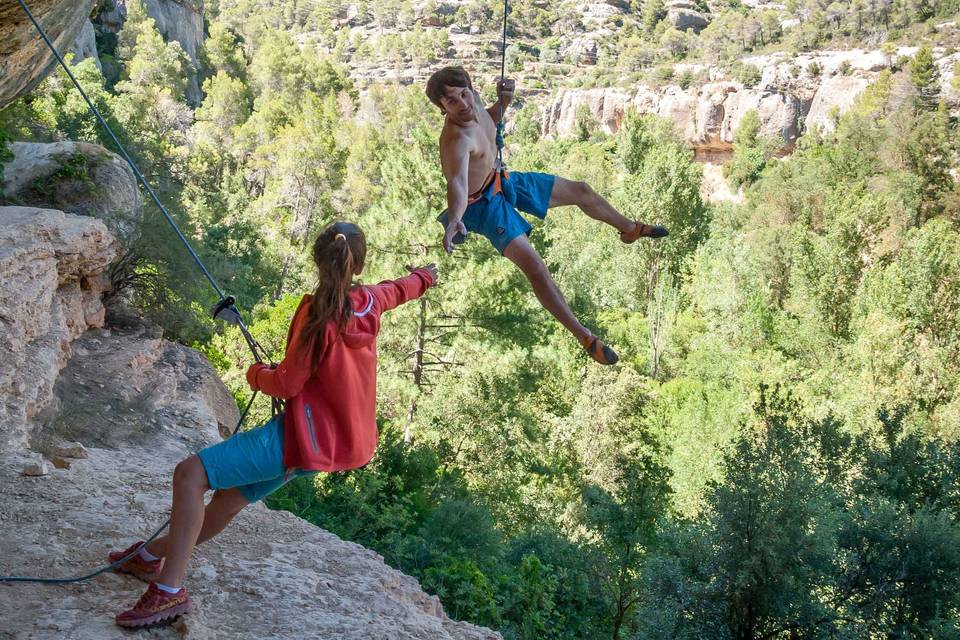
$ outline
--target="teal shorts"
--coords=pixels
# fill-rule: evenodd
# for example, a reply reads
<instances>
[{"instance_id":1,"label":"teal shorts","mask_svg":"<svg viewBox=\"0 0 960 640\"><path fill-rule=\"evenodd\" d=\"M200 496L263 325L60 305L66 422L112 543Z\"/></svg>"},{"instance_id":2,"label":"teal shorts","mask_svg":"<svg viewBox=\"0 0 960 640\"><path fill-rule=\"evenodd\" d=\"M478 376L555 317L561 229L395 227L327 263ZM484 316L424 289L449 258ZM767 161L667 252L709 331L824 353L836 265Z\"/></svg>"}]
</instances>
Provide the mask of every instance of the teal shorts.
<instances>
[{"instance_id":1,"label":"teal shorts","mask_svg":"<svg viewBox=\"0 0 960 640\"><path fill-rule=\"evenodd\" d=\"M213 489L223 489L238 488L251 504L261 500L294 478L317 473L312 471L296 470L288 474L283 464L283 450L284 440L283 413L260 426L246 431L242 431L219 443L202 449L198 455L205 469L209 485Z\"/></svg>"},{"instance_id":2,"label":"teal shorts","mask_svg":"<svg viewBox=\"0 0 960 640\"><path fill-rule=\"evenodd\" d=\"M550 174L534 172L510 172L510 178L503 186L503 192L496 194L492 193L494 186L492 182L478 199L466 208L462 221L469 232L479 233L488 239L501 254L516 237L530 233L532 227L518 212L518 210L535 216L543 220L546 216L556 177ZM446 227L447 214L445 210L437 219ZM463 243L465 236L453 239L456 244Z\"/></svg>"}]
</instances>

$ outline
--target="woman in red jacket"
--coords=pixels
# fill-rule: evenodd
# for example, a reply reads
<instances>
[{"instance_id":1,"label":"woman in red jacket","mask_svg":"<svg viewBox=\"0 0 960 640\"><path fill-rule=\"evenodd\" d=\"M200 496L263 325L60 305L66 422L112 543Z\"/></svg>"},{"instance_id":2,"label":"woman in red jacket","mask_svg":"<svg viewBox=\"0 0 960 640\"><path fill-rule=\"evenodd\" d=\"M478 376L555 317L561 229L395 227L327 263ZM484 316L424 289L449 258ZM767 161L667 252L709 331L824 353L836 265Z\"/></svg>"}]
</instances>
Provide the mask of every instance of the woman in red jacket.
<instances>
[{"instance_id":1,"label":"woman in red jacket","mask_svg":"<svg viewBox=\"0 0 960 640\"><path fill-rule=\"evenodd\" d=\"M420 296L438 279L435 264L414 270L404 278L371 286L358 286L352 279L363 271L366 252L365 236L355 224L338 221L321 232L313 245L313 256L319 275L315 294L304 296L289 327L285 359L274 369L257 363L246 372L250 388L287 401L284 414L263 425L205 449L178 464L173 474L173 502L169 534L152 542L117 570L150 582L147 590L134 607L115 616L118 626L136 627L169 621L192 608L182 583L192 547L215 536L247 505L261 499L298 475L362 467L372 458L378 438L375 417L376 383L376 341L382 313ZM109 554L112 563L122 558L143 542L137 542L126 550ZM204 508L204 494L211 489L216 493Z\"/></svg>"}]
</instances>

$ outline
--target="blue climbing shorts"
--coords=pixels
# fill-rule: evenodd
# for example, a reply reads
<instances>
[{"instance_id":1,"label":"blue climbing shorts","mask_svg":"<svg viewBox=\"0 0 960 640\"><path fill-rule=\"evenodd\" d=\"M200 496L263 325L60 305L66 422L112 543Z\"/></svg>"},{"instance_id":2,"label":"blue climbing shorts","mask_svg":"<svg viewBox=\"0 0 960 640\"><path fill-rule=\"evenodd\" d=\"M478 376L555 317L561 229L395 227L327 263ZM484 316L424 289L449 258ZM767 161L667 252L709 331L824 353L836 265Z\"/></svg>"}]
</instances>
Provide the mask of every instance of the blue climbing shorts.
<instances>
[{"instance_id":1,"label":"blue climbing shorts","mask_svg":"<svg viewBox=\"0 0 960 640\"><path fill-rule=\"evenodd\" d=\"M486 237L501 254L514 239L523 234L529 235L532 227L518 212L518 210L535 216L543 220L546 216L556 176L537 172L509 172L510 176L501 193L493 195L494 185L492 180L479 199L466 208L463 218L463 223L469 232L478 233ZM448 215L444 212L437 218L445 228ZM457 245L466 239L460 238Z\"/></svg>"},{"instance_id":2,"label":"blue climbing shorts","mask_svg":"<svg viewBox=\"0 0 960 640\"><path fill-rule=\"evenodd\" d=\"M198 455L205 469L209 485L213 489L238 488L250 503L258 502L293 478L305 475L313 475L314 471L296 470L289 474L283 464L283 413L261 426L237 433L228 439L200 450Z\"/></svg>"}]
</instances>

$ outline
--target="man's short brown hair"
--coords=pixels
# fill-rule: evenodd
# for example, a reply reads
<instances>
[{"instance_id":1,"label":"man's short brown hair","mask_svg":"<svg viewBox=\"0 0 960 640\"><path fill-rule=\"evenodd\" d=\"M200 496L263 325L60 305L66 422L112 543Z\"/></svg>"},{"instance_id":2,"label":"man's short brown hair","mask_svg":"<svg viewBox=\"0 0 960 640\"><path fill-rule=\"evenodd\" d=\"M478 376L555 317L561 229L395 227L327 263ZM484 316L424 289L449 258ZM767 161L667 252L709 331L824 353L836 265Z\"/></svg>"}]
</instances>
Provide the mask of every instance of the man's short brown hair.
<instances>
[{"instance_id":1,"label":"man's short brown hair","mask_svg":"<svg viewBox=\"0 0 960 640\"><path fill-rule=\"evenodd\" d=\"M431 102L443 110L441 103L441 99L444 95L446 87L462 87L473 89L471 80L468 74L462 67L456 66L447 66L437 71L428 79L426 87L426 93Z\"/></svg>"}]
</instances>

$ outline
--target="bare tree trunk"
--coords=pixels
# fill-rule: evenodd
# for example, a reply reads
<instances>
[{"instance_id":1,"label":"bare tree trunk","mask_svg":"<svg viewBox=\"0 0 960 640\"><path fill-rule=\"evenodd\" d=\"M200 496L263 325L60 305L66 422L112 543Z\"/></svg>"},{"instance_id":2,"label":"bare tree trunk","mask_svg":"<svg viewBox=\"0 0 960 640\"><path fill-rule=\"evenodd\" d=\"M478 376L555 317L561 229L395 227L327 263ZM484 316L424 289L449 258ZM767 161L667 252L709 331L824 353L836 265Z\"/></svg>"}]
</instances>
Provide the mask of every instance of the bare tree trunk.
<instances>
[{"instance_id":1,"label":"bare tree trunk","mask_svg":"<svg viewBox=\"0 0 960 640\"><path fill-rule=\"evenodd\" d=\"M305 246L310 237L310 233L313 222L318 191L318 187L315 184L311 189L307 207L306 218L304 227L303 240Z\"/></svg>"},{"instance_id":2,"label":"bare tree trunk","mask_svg":"<svg viewBox=\"0 0 960 640\"><path fill-rule=\"evenodd\" d=\"M412 427L417 407L417 402L422 392L423 376L423 360L426 337L427 301L425 295L419 299L420 310L416 344L416 348L413 354L414 360L412 371L416 391L410 402L403 438L405 444L410 444L413 439Z\"/></svg>"},{"instance_id":3,"label":"bare tree trunk","mask_svg":"<svg viewBox=\"0 0 960 640\"><path fill-rule=\"evenodd\" d=\"M648 307L648 330L651 348L650 377L656 378L660 370L661 359L666 348L676 309L676 299L671 276L661 275L658 270L653 277L655 283L652 288L652 295L649 300Z\"/></svg>"}]
</instances>

